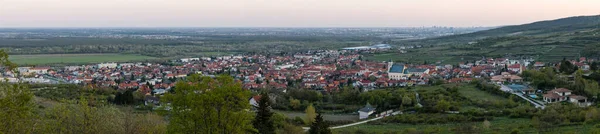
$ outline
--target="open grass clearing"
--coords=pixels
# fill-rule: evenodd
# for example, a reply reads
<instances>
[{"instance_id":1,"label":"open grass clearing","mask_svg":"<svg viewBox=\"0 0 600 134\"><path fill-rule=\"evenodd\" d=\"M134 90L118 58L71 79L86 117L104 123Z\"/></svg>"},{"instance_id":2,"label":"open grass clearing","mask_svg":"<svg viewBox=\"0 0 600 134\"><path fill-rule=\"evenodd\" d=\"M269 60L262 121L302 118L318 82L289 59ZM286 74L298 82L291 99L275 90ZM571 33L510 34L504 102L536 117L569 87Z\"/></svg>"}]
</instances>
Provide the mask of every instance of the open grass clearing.
<instances>
[{"instance_id":1,"label":"open grass clearing","mask_svg":"<svg viewBox=\"0 0 600 134\"><path fill-rule=\"evenodd\" d=\"M478 89L473 85L460 85L459 88L458 92L465 97L466 97L472 100L492 101L508 101L508 99L504 97L496 95L494 95Z\"/></svg>"},{"instance_id":2,"label":"open grass clearing","mask_svg":"<svg viewBox=\"0 0 600 134\"><path fill-rule=\"evenodd\" d=\"M359 117L358 115L344 114L322 114L324 119L328 121L356 121L360 118ZM276 111L274 112L280 113L286 115L287 118L293 119L297 117L299 117L303 119L306 118L306 114L302 112L288 111Z\"/></svg>"}]
</instances>

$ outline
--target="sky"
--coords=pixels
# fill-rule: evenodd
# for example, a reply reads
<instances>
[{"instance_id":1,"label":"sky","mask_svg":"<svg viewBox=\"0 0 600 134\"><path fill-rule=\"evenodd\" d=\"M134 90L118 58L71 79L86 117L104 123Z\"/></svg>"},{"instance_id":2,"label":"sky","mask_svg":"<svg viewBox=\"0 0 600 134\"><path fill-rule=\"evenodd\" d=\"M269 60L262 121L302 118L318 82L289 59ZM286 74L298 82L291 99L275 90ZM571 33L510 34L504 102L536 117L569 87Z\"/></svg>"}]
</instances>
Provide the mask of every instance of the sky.
<instances>
[{"instance_id":1,"label":"sky","mask_svg":"<svg viewBox=\"0 0 600 134\"><path fill-rule=\"evenodd\" d=\"M460 27L513 25L575 16L600 14L600 0L0 0L0 27L414 27L445 26Z\"/></svg>"}]
</instances>

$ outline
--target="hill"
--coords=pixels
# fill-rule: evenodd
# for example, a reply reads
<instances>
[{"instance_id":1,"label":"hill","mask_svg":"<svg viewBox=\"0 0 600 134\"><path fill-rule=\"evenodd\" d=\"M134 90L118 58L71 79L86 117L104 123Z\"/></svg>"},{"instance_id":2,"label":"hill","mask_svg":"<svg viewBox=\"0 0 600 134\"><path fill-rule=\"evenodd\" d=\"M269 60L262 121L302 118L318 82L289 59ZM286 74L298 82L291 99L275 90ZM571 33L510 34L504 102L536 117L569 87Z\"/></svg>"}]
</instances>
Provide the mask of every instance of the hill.
<instances>
[{"instance_id":1,"label":"hill","mask_svg":"<svg viewBox=\"0 0 600 134\"><path fill-rule=\"evenodd\" d=\"M409 41L395 43L406 45L419 45L424 47L410 50L405 54L386 54L390 57L397 57L396 60L400 60L416 62L426 60L423 56L417 57L409 56L412 55L430 55L431 60L450 60L454 61L469 60L485 57L530 57L542 61L555 61L564 58L573 58L579 56L591 57L596 58L600 57L600 15L594 16L579 16L545 21L541 21L527 24L501 27L472 33ZM384 57L378 57L383 59Z\"/></svg>"}]
</instances>

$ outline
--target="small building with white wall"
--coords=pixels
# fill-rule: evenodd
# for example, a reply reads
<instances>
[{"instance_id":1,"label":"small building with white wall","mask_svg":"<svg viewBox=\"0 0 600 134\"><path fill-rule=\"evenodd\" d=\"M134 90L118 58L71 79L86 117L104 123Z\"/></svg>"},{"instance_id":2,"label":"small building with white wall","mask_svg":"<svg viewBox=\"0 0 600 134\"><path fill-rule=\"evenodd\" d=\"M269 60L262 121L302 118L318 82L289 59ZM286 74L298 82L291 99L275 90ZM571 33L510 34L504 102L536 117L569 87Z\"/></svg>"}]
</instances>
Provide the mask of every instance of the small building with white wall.
<instances>
[{"instance_id":1,"label":"small building with white wall","mask_svg":"<svg viewBox=\"0 0 600 134\"><path fill-rule=\"evenodd\" d=\"M359 115L359 119L365 119L369 117L369 115L373 114L375 112L375 108L374 108L368 103L367 102L366 106L358 110Z\"/></svg>"}]
</instances>

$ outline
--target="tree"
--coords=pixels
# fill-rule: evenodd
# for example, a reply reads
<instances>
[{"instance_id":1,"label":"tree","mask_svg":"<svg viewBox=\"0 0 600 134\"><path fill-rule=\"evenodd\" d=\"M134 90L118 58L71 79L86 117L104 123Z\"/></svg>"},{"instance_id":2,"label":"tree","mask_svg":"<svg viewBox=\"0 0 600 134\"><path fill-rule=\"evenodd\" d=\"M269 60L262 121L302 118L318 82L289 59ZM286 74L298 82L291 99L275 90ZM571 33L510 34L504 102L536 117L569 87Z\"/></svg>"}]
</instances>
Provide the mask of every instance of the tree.
<instances>
[{"instance_id":1,"label":"tree","mask_svg":"<svg viewBox=\"0 0 600 134\"><path fill-rule=\"evenodd\" d=\"M32 133L35 123L36 117L34 113L35 107L36 107L33 99L33 95L27 86L23 84L10 84L2 82L0 84L0 121L0 133L14 134L15 133Z\"/></svg>"},{"instance_id":2,"label":"tree","mask_svg":"<svg viewBox=\"0 0 600 134\"><path fill-rule=\"evenodd\" d=\"M485 129L489 129L491 125L491 123L486 119L485 121L484 119L483 126Z\"/></svg>"},{"instance_id":3,"label":"tree","mask_svg":"<svg viewBox=\"0 0 600 134\"><path fill-rule=\"evenodd\" d=\"M290 107L291 105L292 109L297 110L299 109L301 104L300 100L296 99L290 98Z\"/></svg>"},{"instance_id":4,"label":"tree","mask_svg":"<svg viewBox=\"0 0 600 134\"><path fill-rule=\"evenodd\" d=\"M274 120L272 119L273 115L273 112L271 112L271 102L268 93L264 93L266 94L263 94L259 101L257 112L255 118L253 122L254 128L256 128L260 134L274 134L275 132Z\"/></svg>"},{"instance_id":5,"label":"tree","mask_svg":"<svg viewBox=\"0 0 600 134\"><path fill-rule=\"evenodd\" d=\"M36 107L34 102L33 93L30 91L28 86L24 84L11 84L7 83L3 80L0 80L0 133L6 133L10 134L15 133L32 133L35 127L35 123L36 117L34 113ZM4 50L0 50L0 65L5 67L9 70L12 70L17 66L8 60L8 54L5 53Z\"/></svg>"},{"instance_id":6,"label":"tree","mask_svg":"<svg viewBox=\"0 0 600 134\"><path fill-rule=\"evenodd\" d=\"M309 132L309 134L331 134L328 123L326 123L323 119L322 115L319 112L314 119L315 121L311 124Z\"/></svg>"},{"instance_id":7,"label":"tree","mask_svg":"<svg viewBox=\"0 0 600 134\"><path fill-rule=\"evenodd\" d=\"M250 105L247 101L251 94L248 90L242 89L241 83L234 81L234 79L228 76L219 76L215 78L205 77L200 77L197 73L187 77L186 82L179 81L176 85L178 91L174 94L169 94L163 97L165 101L171 104L171 110L169 110L170 122L167 128L169 133L238 133L257 132L252 126L252 113L246 110L250 109Z\"/></svg>"},{"instance_id":8,"label":"tree","mask_svg":"<svg viewBox=\"0 0 600 134\"><path fill-rule=\"evenodd\" d=\"M314 122L315 121L316 113L315 109L311 103L306 109L305 111L306 115L305 124L310 124Z\"/></svg>"},{"instance_id":9,"label":"tree","mask_svg":"<svg viewBox=\"0 0 600 134\"><path fill-rule=\"evenodd\" d=\"M596 62L592 62L590 66L590 70L594 71L598 70L598 63Z\"/></svg>"},{"instance_id":10,"label":"tree","mask_svg":"<svg viewBox=\"0 0 600 134\"><path fill-rule=\"evenodd\" d=\"M5 67L10 70L14 70L12 69L16 68L16 64L12 63L9 59L9 57L7 53L2 49L0 49L0 65L4 66Z\"/></svg>"},{"instance_id":11,"label":"tree","mask_svg":"<svg viewBox=\"0 0 600 134\"><path fill-rule=\"evenodd\" d=\"M89 106L89 101L84 97L80 97L79 101L70 101L65 104L60 104L56 106L49 110L46 116L50 120L46 126L47 131L57 133L101 133L101 131L106 129L99 129L102 120L110 118L103 118L99 115L100 113L97 107L93 107ZM55 125L59 123L61 125Z\"/></svg>"},{"instance_id":12,"label":"tree","mask_svg":"<svg viewBox=\"0 0 600 134\"><path fill-rule=\"evenodd\" d=\"M562 60L559 67L559 71L565 74L571 74L577 70L577 66L574 65L569 61L563 59L563 62Z\"/></svg>"},{"instance_id":13,"label":"tree","mask_svg":"<svg viewBox=\"0 0 600 134\"><path fill-rule=\"evenodd\" d=\"M151 113L147 114L139 114L132 111L124 111L111 105L90 106L87 100L83 97L78 101L66 100L66 102L57 104L45 111L44 116L43 126L37 133L118 133L166 133L166 121L160 116Z\"/></svg>"},{"instance_id":14,"label":"tree","mask_svg":"<svg viewBox=\"0 0 600 134\"><path fill-rule=\"evenodd\" d=\"M135 77L133 73L131 73L130 78L131 81L134 81L135 79Z\"/></svg>"},{"instance_id":15,"label":"tree","mask_svg":"<svg viewBox=\"0 0 600 134\"><path fill-rule=\"evenodd\" d=\"M303 129L302 128L302 127L297 126L290 124L285 124L284 123L283 128L281 131L282 134L303 134L305 133Z\"/></svg>"},{"instance_id":16,"label":"tree","mask_svg":"<svg viewBox=\"0 0 600 134\"><path fill-rule=\"evenodd\" d=\"M444 100L441 100L437 102L435 106L435 109L440 112L447 111L449 110L450 104L450 103Z\"/></svg>"},{"instance_id":17,"label":"tree","mask_svg":"<svg viewBox=\"0 0 600 134\"><path fill-rule=\"evenodd\" d=\"M407 95L404 95L402 98L402 105L407 106L413 105L411 104L413 103L411 98Z\"/></svg>"}]
</instances>

